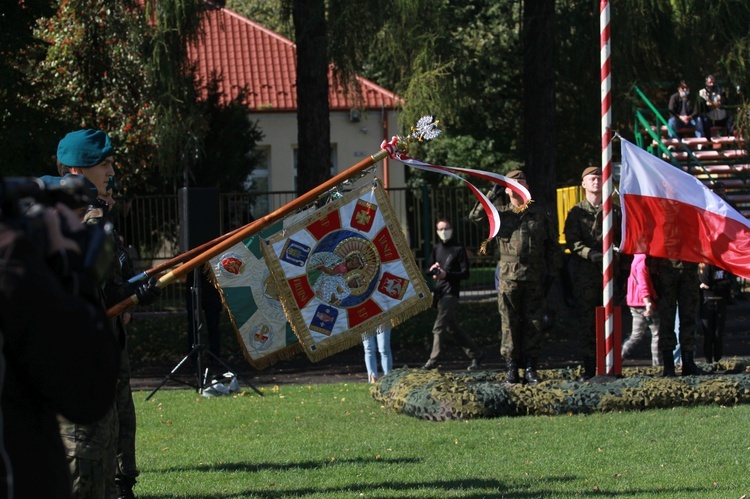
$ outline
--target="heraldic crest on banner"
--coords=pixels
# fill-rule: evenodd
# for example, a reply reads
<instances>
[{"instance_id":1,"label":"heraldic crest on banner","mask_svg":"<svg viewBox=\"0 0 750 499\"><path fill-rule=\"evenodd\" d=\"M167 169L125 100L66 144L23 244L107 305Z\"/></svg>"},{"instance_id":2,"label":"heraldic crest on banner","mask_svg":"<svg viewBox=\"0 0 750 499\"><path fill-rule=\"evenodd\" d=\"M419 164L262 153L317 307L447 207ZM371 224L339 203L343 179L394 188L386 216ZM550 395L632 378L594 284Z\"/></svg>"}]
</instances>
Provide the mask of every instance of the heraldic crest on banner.
<instances>
[{"instance_id":1,"label":"heraldic crest on banner","mask_svg":"<svg viewBox=\"0 0 750 499\"><path fill-rule=\"evenodd\" d=\"M387 194L377 178L373 183L357 189L326 205L307 218L270 237L261 245L270 273L276 284L286 316L309 358L316 361L360 343L363 334L370 335L380 326L393 327L415 314L429 308L431 301L429 289L413 258Z\"/></svg>"},{"instance_id":2,"label":"heraldic crest on banner","mask_svg":"<svg viewBox=\"0 0 750 499\"><path fill-rule=\"evenodd\" d=\"M287 359L302 352L302 348L285 316L275 281L272 279L261 250L262 240L282 230L283 226L287 226L304 217L306 212L286 218L283 222L278 222L237 244L210 260L211 269L214 282L221 293L222 299L241 344L245 358L257 369L263 369L281 360Z\"/></svg>"}]
</instances>

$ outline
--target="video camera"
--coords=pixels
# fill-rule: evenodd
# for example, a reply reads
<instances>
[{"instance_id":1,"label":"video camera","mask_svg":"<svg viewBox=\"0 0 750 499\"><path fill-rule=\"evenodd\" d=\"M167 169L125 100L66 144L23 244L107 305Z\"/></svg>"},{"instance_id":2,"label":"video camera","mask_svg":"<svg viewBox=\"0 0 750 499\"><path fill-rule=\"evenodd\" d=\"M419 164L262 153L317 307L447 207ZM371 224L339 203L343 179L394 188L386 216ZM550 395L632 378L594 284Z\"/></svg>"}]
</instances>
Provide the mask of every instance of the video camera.
<instances>
[{"instance_id":1,"label":"video camera","mask_svg":"<svg viewBox=\"0 0 750 499\"><path fill-rule=\"evenodd\" d=\"M23 231L43 253L47 246L47 229L43 216L44 209L62 203L75 211L97 203L96 189L85 177L78 175L67 175L63 177L44 177L47 181L33 177L0 177L0 222L13 229ZM112 238L112 224L108 222L104 224L83 224L75 230L68 226L66 219L61 217L61 229L64 236L75 241L81 250L81 270L92 275L97 281L105 276L109 268L113 249Z\"/></svg>"}]
</instances>

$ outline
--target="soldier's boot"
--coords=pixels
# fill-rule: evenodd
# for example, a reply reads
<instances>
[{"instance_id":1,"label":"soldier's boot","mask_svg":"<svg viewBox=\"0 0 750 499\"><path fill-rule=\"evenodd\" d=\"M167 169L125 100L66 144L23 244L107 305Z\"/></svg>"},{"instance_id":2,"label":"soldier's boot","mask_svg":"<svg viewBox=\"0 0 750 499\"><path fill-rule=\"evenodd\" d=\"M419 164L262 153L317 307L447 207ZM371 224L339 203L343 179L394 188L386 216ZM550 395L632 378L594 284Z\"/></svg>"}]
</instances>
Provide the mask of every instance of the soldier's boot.
<instances>
[{"instance_id":1,"label":"soldier's boot","mask_svg":"<svg viewBox=\"0 0 750 499\"><path fill-rule=\"evenodd\" d=\"M518 367L517 363L513 360L506 360L507 370L507 374L505 380L506 383L511 384L518 384L521 380L518 373Z\"/></svg>"},{"instance_id":2,"label":"soldier's boot","mask_svg":"<svg viewBox=\"0 0 750 499\"><path fill-rule=\"evenodd\" d=\"M682 351L682 365L681 374L682 376L695 375L702 375L707 374L702 370L695 364L693 352Z\"/></svg>"},{"instance_id":3,"label":"soldier's boot","mask_svg":"<svg viewBox=\"0 0 750 499\"><path fill-rule=\"evenodd\" d=\"M115 478L115 482L117 491L117 499L134 499L135 497L133 492L133 488L136 482L135 478L123 476L119 476Z\"/></svg>"},{"instance_id":4,"label":"soldier's boot","mask_svg":"<svg viewBox=\"0 0 750 499\"><path fill-rule=\"evenodd\" d=\"M673 350L669 349L670 350L662 350L663 372L663 376L666 377L676 376L675 367L675 363L674 359Z\"/></svg>"},{"instance_id":5,"label":"soldier's boot","mask_svg":"<svg viewBox=\"0 0 750 499\"><path fill-rule=\"evenodd\" d=\"M583 374L576 380L579 382L585 382L597 375L596 374L596 359L592 357L584 357L583 362Z\"/></svg>"},{"instance_id":6,"label":"soldier's boot","mask_svg":"<svg viewBox=\"0 0 750 499\"><path fill-rule=\"evenodd\" d=\"M531 385L535 385L539 383L540 379L536 370L537 362L537 358L527 358L526 362L526 366L525 370L524 377L527 383Z\"/></svg>"}]
</instances>

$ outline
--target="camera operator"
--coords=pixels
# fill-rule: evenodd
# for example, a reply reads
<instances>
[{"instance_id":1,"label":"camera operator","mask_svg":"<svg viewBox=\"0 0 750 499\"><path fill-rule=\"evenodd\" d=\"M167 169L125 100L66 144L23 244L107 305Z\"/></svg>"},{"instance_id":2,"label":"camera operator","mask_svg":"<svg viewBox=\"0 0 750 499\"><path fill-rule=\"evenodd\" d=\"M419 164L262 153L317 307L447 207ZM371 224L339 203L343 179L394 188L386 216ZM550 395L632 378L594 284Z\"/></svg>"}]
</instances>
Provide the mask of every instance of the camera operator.
<instances>
[{"instance_id":1,"label":"camera operator","mask_svg":"<svg viewBox=\"0 0 750 499\"><path fill-rule=\"evenodd\" d=\"M77 238L62 233L61 220L72 232L83 229L76 214L63 204L45 208L40 216L45 244L41 247L35 234L23 229L27 216L17 215L21 222L9 219L7 207L11 202L0 188L0 329L2 333L5 376L2 391L2 416L4 441L7 460L0 497L71 498L71 481L57 422L57 413L79 423L89 423L102 417L112 407L119 360L119 348L91 280L80 269L82 248L76 243Z\"/></svg>"},{"instance_id":2,"label":"camera operator","mask_svg":"<svg viewBox=\"0 0 750 499\"><path fill-rule=\"evenodd\" d=\"M132 490L138 475L135 452L136 418L130 385L130 366L127 350L127 338L125 326L131 320L128 312L112 318L112 326L119 338L121 345L120 372L118 377L114 411L92 425L80 425L60 419L60 431L68 451L70 469L73 476L75 497L110 497L127 498L134 497ZM86 224L101 225L108 222L110 209L114 204L112 193L114 174L114 150L109 137L104 131L88 129L69 133L59 142L57 151L58 171L61 175L70 174L84 176L97 191L96 202L89 208L83 218ZM100 283L103 308L108 309L130 296L136 295L140 304L146 305L153 302L161 292L154 277L145 282L127 282L135 273L131 260L120 238L115 232L113 236L115 254L111 261L111 273L109 278Z\"/></svg>"}]
</instances>

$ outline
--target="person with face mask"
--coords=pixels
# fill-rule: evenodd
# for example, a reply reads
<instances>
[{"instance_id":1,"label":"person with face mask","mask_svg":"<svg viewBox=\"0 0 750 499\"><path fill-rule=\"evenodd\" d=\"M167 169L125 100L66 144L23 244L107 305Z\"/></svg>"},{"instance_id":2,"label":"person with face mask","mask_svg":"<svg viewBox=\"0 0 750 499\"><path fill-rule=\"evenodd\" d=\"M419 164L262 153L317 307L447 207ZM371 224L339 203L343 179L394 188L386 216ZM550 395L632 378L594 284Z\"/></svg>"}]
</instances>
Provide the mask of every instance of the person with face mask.
<instances>
[{"instance_id":1,"label":"person with face mask","mask_svg":"<svg viewBox=\"0 0 750 499\"><path fill-rule=\"evenodd\" d=\"M670 98L668 107L670 116L668 120L668 133L670 138L677 138L678 131L681 129L691 127L695 129L695 137L703 137L703 130L698 119L698 109L690 99L690 88L683 79L678 86L678 92L674 93Z\"/></svg>"},{"instance_id":2,"label":"person with face mask","mask_svg":"<svg viewBox=\"0 0 750 499\"><path fill-rule=\"evenodd\" d=\"M428 274L432 276L434 282L433 297L433 307L437 308L438 314L433 327L433 346L431 354L422 369L436 369L442 351L446 334L450 334L462 348L471 361L468 370L478 370L484 355L472 338L466 333L459 323L456 309L459 301L460 281L469 277L469 265L465 246L453 238L453 230L451 224L447 219L440 218L435 226L439 240L432 249Z\"/></svg>"},{"instance_id":3,"label":"person with face mask","mask_svg":"<svg viewBox=\"0 0 750 499\"><path fill-rule=\"evenodd\" d=\"M722 88L716 82L714 76L708 75L705 80L705 87L699 91L697 106L697 110L699 114L700 127L710 136L712 127L715 129L729 126L729 117L725 107L727 103L727 98Z\"/></svg>"}]
</instances>

